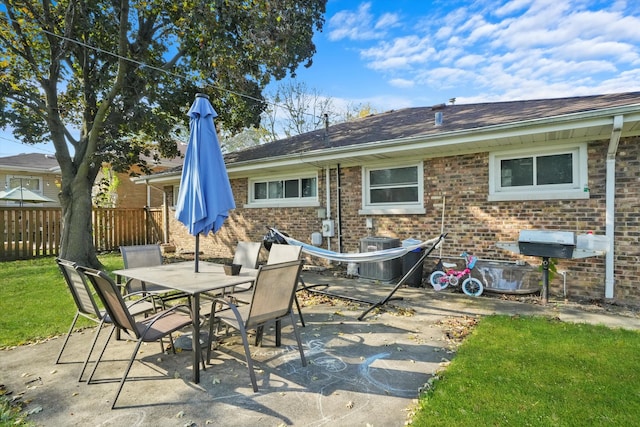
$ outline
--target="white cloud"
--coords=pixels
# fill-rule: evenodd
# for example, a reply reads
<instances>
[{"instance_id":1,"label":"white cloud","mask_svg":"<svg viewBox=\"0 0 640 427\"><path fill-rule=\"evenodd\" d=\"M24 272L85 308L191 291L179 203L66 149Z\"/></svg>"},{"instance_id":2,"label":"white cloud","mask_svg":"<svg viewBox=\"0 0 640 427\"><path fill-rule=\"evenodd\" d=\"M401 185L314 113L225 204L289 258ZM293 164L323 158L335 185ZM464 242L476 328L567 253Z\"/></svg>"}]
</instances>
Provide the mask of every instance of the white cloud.
<instances>
[{"instance_id":1,"label":"white cloud","mask_svg":"<svg viewBox=\"0 0 640 427\"><path fill-rule=\"evenodd\" d=\"M336 41L343 39L358 40L365 40L380 39L386 36L388 30L394 27L398 24L399 18L396 14L390 13L385 13L379 19L375 20L371 12L371 3L362 3L356 11L345 10L338 12L330 18L328 23L329 33L329 40Z\"/></svg>"},{"instance_id":2,"label":"white cloud","mask_svg":"<svg viewBox=\"0 0 640 427\"><path fill-rule=\"evenodd\" d=\"M466 6L449 9L438 8L437 3L425 8L425 16L411 16L389 12L376 18L369 3L362 3L356 11L341 11L329 20L332 40L347 38L370 42L358 52L366 67L379 72L390 86L400 89L412 89L416 93L447 90L460 101L474 99L490 100L581 95L640 89L640 37L640 9L635 1L618 0L610 4L597 0L484 0L473 2L461 2ZM465 93L478 95L464 97Z\"/></svg>"},{"instance_id":3,"label":"white cloud","mask_svg":"<svg viewBox=\"0 0 640 427\"><path fill-rule=\"evenodd\" d=\"M410 88L415 86L415 82L412 80L401 78L395 78L389 80L389 84L392 86L400 88Z\"/></svg>"},{"instance_id":4,"label":"white cloud","mask_svg":"<svg viewBox=\"0 0 640 427\"><path fill-rule=\"evenodd\" d=\"M381 18L377 20L374 26L375 30L387 30L394 27L398 25L399 19L399 15L390 13L386 13L381 16Z\"/></svg>"},{"instance_id":5,"label":"white cloud","mask_svg":"<svg viewBox=\"0 0 640 427\"><path fill-rule=\"evenodd\" d=\"M476 66L484 62L484 58L482 55L470 54L471 55L466 55L459 58L457 60L455 63L456 67L467 68Z\"/></svg>"},{"instance_id":6,"label":"white cloud","mask_svg":"<svg viewBox=\"0 0 640 427\"><path fill-rule=\"evenodd\" d=\"M392 43L386 42L381 42L375 47L361 51L361 57L371 60L368 65L369 68L380 70L387 70L401 68L405 68L413 64L421 64L426 62L428 57L435 52L428 39L420 38L416 36L408 36L406 37L396 38Z\"/></svg>"}]
</instances>

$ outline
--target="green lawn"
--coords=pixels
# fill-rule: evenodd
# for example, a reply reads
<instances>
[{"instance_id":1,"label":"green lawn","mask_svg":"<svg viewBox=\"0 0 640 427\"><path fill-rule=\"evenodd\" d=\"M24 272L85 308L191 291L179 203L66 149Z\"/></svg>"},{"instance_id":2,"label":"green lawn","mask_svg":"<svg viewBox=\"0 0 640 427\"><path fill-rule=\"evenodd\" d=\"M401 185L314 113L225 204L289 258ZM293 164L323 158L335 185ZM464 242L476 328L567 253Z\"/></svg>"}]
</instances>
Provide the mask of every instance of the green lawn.
<instances>
[{"instance_id":1,"label":"green lawn","mask_svg":"<svg viewBox=\"0 0 640 427\"><path fill-rule=\"evenodd\" d=\"M0 262L0 276L2 280L0 287L0 349L36 341L60 334L66 333L76 310L75 304L61 274L56 266L55 259L51 257L22 261ZM120 253L105 255L98 257L108 271L123 268ZM96 325L94 323L82 318L76 323L79 327Z\"/></svg>"},{"instance_id":2,"label":"green lawn","mask_svg":"<svg viewBox=\"0 0 640 427\"><path fill-rule=\"evenodd\" d=\"M441 377L421 400L421 408L412 425L417 426L627 426L637 425L640 418L640 332L605 328L601 326L567 323L545 318L491 316L482 319L469 337L463 342L456 356Z\"/></svg>"}]
</instances>

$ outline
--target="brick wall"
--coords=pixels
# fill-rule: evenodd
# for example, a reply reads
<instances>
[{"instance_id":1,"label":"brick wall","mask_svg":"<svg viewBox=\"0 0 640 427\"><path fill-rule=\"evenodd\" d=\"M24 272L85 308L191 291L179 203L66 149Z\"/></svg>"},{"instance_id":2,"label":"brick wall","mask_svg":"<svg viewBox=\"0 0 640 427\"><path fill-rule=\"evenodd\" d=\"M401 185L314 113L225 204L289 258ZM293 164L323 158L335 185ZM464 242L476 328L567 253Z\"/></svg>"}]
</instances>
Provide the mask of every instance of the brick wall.
<instances>
[{"instance_id":1,"label":"brick wall","mask_svg":"<svg viewBox=\"0 0 640 427\"><path fill-rule=\"evenodd\" d=\"M358 252L361 238L371 236L426 239L439 236L442 225L444 199L444 229L448 234L442 250L443 256L455 258L464 250L483 259L511 260L522 259L533 265L540 265L540 258L518 256L494 246L497 241L517 241L520 229L552 229L605 234L605 182L607 141L590 145L588 150L590 199L572 200L488 202L488 153L481 153L424 160L424 200L426 215L373 215L374 229L366 229L366 217L358 214L361 207L361 167L340 168L342 252ZM640 215L640 164L640 137L620 140L617 162L615 282L616 290L615 299L640 303L640 288L635 284L640 272L638 243ZM288 209L277 208L249 209L242 208L247 199L247 179L237 179L232 182L237 208L219 233L201 239L201 250L210 256L231 257L238 240L262 241L267 226L273 226L302 241L310 242L311 232L322 230L316 207ZM605 257L577 260L558 260L557 269L566 271L568 296L579 298L604 298ZM171 240L179 249L193 250L194 237L186 235L183 227L171 218ZM337 179L335 168L330 170L332 218L337 220L338 205L336 195ZM558 275L550 282L550 294L561 294L563 290L563 277ZM323 207L326 201L324 170L319 170L319 200ZM332 238L331 249L338 251L338 238ZM314 259L307 261L322 265L322 260ZM263 250L262 259L268 255Z\"/></svg>"}]
</instances>

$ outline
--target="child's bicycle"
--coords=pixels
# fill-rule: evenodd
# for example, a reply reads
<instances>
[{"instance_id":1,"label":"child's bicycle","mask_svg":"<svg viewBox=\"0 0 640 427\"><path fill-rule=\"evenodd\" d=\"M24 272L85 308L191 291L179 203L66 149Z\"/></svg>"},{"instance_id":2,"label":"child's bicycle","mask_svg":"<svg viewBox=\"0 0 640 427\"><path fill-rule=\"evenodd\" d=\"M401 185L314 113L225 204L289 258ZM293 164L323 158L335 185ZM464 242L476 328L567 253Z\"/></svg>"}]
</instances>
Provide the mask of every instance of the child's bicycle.
<instances>
[{"instance_id":1,"label":"child's bicycle","mask_svg":"<svg viewBox=\"0 0 640 427\"><path fill-rule=\"evenodd\" d=\"M445 264L440 259L436 265L436 270L430 275L430 281L434 289L438 291L444 289L448 286L457 286L461 277L468 276L462 282L462 291L469 296L480 296L483 292L484 288L482 282L475 278L471 277L471 271L474 267L477 260L477 257L468 254L464 252L460 255L465 258L466 268L463 270L454 270L455 264Z\"/></svg>"}]
</instances>

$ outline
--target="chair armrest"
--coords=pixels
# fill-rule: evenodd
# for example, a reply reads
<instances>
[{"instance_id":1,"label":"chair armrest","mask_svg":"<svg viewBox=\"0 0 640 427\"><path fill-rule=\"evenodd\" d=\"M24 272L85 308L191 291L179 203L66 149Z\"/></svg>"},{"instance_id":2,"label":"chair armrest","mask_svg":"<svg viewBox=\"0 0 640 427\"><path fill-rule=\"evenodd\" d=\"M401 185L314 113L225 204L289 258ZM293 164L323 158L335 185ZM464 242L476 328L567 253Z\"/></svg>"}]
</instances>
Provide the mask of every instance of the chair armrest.
<instances>
[{"instance_id":1,"label":"chair armrest","mask_svg":"<svg viewBox=\"0 0 640 427\"><path fill-rule=\"evenodd\" d=\"M157 296L143 291L136 292L130 293L123 296L123 300L127 301L132 299L134 297L140 296L140 298L133 301L133 303L128 304L129 308L136 305L147 301L152 303L155 311L156 309L156 302L159 302L162 307L165 308L163 301Z\"/></svg>"},{"instance_id":2,"label":"chair armrest","mask_svg":"<svg viewBox=\"0 0 640 427\"><path fill-rule=\"evenodd\" d=\"M155 315L144 320L146 327L143 333L143 337L153 325L156 322L164 317L171 315L174 315L176 311L181 310L186 308L189 314L190 310L189 306L184 304L180 304L170 308L155 314ZM190 314L189 315L190 321L192 321Z\"/></svg>"},{"instance_id":3,"label":"chair armrest","mask_svg":"<svg viewBox=\"0 0 640 427\"><path fill-rule=\"evenodd\" d=\"M212 302L210 321L214 319L216 311L222 311L220 310L216 310L216 306L218 303L225 306L233 312L239 325L243 325L243 320L241 315L236 304L229 299L219 298L214 298ZM225 308L221 308L222 310Z\"/></svg>"}]
</instances>

